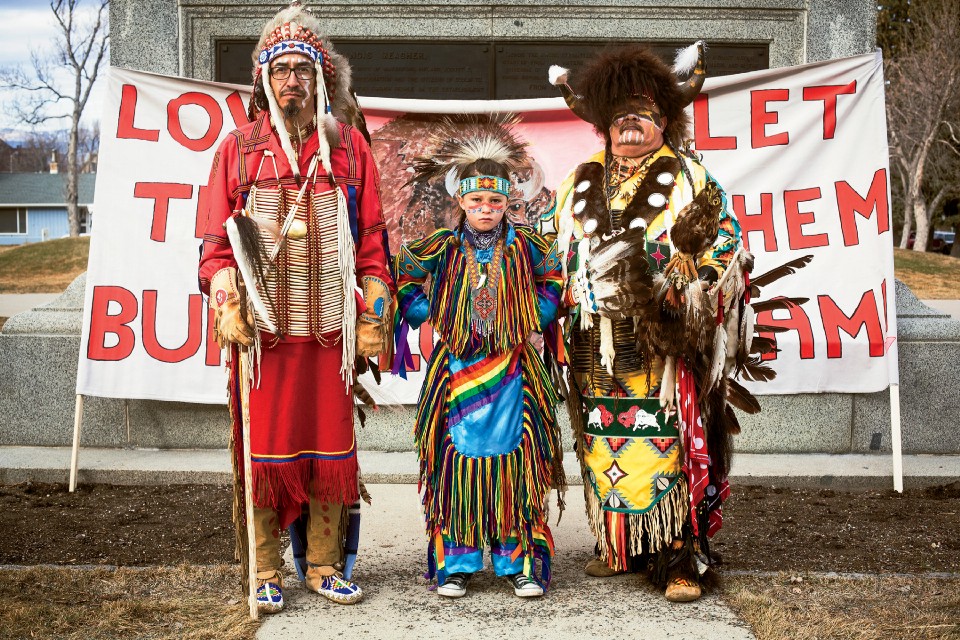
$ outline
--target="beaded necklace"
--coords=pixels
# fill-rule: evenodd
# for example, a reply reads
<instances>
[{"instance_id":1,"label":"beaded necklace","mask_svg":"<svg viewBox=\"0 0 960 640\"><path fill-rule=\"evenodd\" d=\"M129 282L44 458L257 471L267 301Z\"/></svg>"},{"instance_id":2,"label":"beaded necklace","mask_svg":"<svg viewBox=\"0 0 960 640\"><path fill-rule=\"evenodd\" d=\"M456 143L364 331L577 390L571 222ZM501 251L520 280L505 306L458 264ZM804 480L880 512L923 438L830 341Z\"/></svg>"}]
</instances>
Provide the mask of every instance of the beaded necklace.
<instances>
[{"instance_id":1,"label":"beaded necklace","mask_svg":"<svg viewBox=\"0 0 960 640\"><path fill-rule=\"evenodd\" d=\"M493 330L497 314L497 295L501 273L501 266L504 244L504 238L498 233L494 238L496 239L493 252L492 260L487 267L486 272L482 274L482 265L478 264L474 247L468 236L462 246L465 252L467 272L470 284L471 302L471 324L474 332L482 336L487 336Z\"/></svg>"},{"instance_id":2,"label":"beaded necklace","mask_svg":"<svg viewBox=\"0 0 960 640\"><path fill-rule=\"evenodd\" d=\"M620 230L622 222L622 210L614 210L611 205L616 198L622 185L639 173L642 178L653 161L656 152L652 152L641 160L634 158L616 156L612 153L608 154L605 164L604 180L605 184L605 192L607 200L607 209L610 215L611 229Z\"/></svg>"}]
</instances>

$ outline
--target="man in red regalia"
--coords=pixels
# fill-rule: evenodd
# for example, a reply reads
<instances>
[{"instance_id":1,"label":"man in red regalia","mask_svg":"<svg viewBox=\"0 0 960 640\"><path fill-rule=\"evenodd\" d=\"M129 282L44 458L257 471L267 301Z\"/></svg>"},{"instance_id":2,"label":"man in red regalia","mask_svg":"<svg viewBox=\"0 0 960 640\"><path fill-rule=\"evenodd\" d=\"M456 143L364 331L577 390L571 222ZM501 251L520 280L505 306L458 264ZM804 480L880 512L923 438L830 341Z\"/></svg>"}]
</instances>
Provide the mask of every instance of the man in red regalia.
<instances>
[{"instance_id":1,"label":"man in red regalia","mask_svg":"<svg viewBox=\"0 0 960 640\"><path fill-rule=\"evenodd\" d=\"M343 122L363 122L350 86L350 66L320 34L318 20L296 2L267 23L255 52L254 91L250 106L251 122L225 136L215 156L209 180L209 208L199 269L200 284L216 313L216 334L229 359L235 459L241 469L240 426L245 416L250 425L258 609L265 613L283 608L279 531L304 515L304 585L333 601L348 604L359 601L363 591L349 578L353 563L343 549L353 523L348 508L359 500L360 488L353 418L353 393L356 360L380 354L384 350L393 286L388 267L387 240L379 193L379 178L367 140L361 130Z\"/></svg>"}]
</instances>

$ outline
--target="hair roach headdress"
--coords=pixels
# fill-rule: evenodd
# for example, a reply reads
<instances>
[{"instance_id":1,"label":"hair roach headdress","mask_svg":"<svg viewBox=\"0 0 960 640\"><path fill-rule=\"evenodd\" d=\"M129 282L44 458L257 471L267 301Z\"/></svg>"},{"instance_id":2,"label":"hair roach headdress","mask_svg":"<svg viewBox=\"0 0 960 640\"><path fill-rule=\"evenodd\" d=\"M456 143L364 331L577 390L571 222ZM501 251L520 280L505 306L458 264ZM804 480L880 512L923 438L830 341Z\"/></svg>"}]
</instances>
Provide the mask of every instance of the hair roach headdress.
<instances>
[{"instance_id":1,"label":"hair roach headdress","mask_svg":"<svg viewBox=\"0 0 960 640\"><path fill-rule=\"evenodd\" d=\"M682 147L689 123L685 109L699 93L706 78L705 42L698 41L689 47L678 50L672 70L646 47L641 45L631 45L600 53L587 64L578 81L579 93L569 85L569 70L556 65L549 67L548 80L559 88L568 106L577 116L593 125L605 140L616 108L631 98L644 97L654 102L667 119L664 137L675 148Z\"/></svg>"},{"instance_id":2,"label":"hair roach headdress","mask_svg":"<svg viewBox=\"0 0 960 640\"><path fill-rule=\"evenodd\" d=\"M308 56L314 63L316 71L316 91L317 123L322 132L318 137L320 145L320 160L325 170L330 173L330 149L339 146L339 133L336 121L354 124L359 119L362 123L362 115L351 87L351 70L347 59L335 51L329 41L321 35L321 24L298 0L294 0L289 7L279 12L266 24L254 53L254 91L249 108L251 119L261 110L268 109L278 133L282 147L295 175L299 180L299 169L289 136L283 124L283 118L269 80L271 62L282 55L297 53ZM258 99L257 84L259 80L262 86L266 104ZM364 134L365 127L357 126Z\"/></svg>"},{"instance_id":3,"label":"hair roach headdress","mask_svg":"<svg viewBox=\"0 0 960 640\"><path fill-rule=\"evenodd\" d=\"M510 182L502 177L485 175L475 176L464 176L467 167L483 160L497 164L508 174L515 172L522 168L527 158L526 151L527 143L519 139L514 129L520 118L514 114L471 114L444 117L429 139L430 154L413 160L414 175L407 184L425 182L442 177L452 195L463 195L472 191L489 190L510 196Z\"/></svg>"}]
</instances>

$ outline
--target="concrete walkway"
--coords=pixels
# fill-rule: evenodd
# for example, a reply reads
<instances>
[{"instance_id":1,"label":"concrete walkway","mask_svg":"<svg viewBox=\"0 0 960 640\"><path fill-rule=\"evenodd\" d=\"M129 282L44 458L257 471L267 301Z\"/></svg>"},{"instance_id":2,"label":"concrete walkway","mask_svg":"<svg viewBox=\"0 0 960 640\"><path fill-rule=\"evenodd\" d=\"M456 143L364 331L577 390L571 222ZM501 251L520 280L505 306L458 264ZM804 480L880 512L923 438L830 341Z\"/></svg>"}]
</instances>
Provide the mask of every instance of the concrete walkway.
<instances>
[{"instance_id":1,"label":"concrete walkway","mask_svg":"<svg viewBox=\"0 0 960 640\"><path fill-rule=\"evenodd\" d=\"M921 300L922 303L930 307L949 314L955 319L960 320L960 300Z\"/></svg>"},{"instance_id":2,"label":"concrete walkway","mask_svg":"<svg viewBox=\"0 0 960 640\"><path fill-rule=\"evenodd\" d=\"M19 313L47 304L51 302L62 294L56 293L31 293L29 294L0 294L0 317L8 318Z\"/></svg>"},{"instance_id":3,"label":"concrete walkway","mask_svg":"<svg viewBox=\"0 0 960 640\"><path fill-rule=\"evenodd\" d=\"M489 568L473 578L465 598L454 600L438 597L424 578L426 542L416 484L417 461L414 452L393 453L360 451L360 463L374 504L363 507L361 545L354 576L365 590L365 601L353 607L336 605L304 589L292 569L292 558L288 557L285 568L287 610L264 619L256 637L263 640L306 640L349 629L349 637L392 640L465 638L519 640L533 636L556 640L611 637L651 640L691 638L753 639L753 634L715 594L708 593L697 603L673 605L637 574L604 579L589 578L582 569L592 554L594 541L584 519L584 498L577 486L566 492L567 511L557 524L554 494L551 524L556 548L550 592L542 599L518 599L504 580L495 577ZM229 483L230 463L226 450L164 450L83 448L80 453L80 484L98 482L128 484ZM739 454L735 459L731 478L734 485L829 486L836 488L891 488L889 455L785 455ZM67 481L71 449L64 447L5 447L0 447L0 483ZM903 458L907 485L950 483L960 478L960 456L910 456ZM579 484L577 461L568 453L565 462L571 484Z\"/></svg>"},{"instance_id":4,"label":"concrete walkway","mask_svg":"<svg viewBox=\"0 0 960 640\"><path fill-rule=\"evenodd\" d=\"M892 488L892 464L889 454L755 454L741 453L734 456L731 478L733 485L826 486L841 489ZM231 481L230 461L226 450L180 450L81 448L79 456L79 483L141 484L173 484L196 483L226 484ZM67 482L71 449L67 447L34 447L0 446L0 485L29 481L44 482ZM417 480L417 461L415 452L382 452L361 450L359 456L365 482L369 484L415 484ZM905 487L950 483L960 479L960 455L904 455ZM572 452L565 455L565 467L570 485L581 484L578 464Z\"/></svg>"},{"instance_id":5,"label":"concrete walkway","mask_svg":"<svg viewBox=\"0 0 960 640\"><path fill-rule=\"evenodd\" d=\"M636 574L604 579L586 577L582 568L592 553L594 541L584 520L584 502L581 490L567 492L567 509L558 525L555 514L549 519L556 545L551 588L543 599L518 599L504 580L496 578L489 567L469 582L467 596L455 600L443 598L428 590L424 577L426 539L423 532L420 505L414 485L371 485L373 505L363 509L361 544L354 576L365 592L364 602L352 607L333 604L315 594L305 591L294 573L285 577L286 611L266 618L256 637L265 640L307 640L348 631L350 638L429 639L456 639L461 638L517 640L535 637L556 640L579 638L641 638L648 640L684 638L747 639L755 637L718 597L710 594L694 604L672 605Z\"/></svg>"}]
</instances>

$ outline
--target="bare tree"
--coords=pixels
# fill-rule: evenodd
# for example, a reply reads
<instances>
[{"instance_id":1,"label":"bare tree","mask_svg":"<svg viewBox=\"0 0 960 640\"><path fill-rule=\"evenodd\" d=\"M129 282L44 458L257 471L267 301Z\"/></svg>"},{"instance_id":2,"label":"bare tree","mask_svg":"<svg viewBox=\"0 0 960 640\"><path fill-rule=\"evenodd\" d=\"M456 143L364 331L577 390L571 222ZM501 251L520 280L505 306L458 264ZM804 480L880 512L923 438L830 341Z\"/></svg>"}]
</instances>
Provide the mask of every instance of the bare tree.
<instances>
[{"instance_id":1,"label":"bare tree","mask_svg":"<svg viewBox=\"0 0 960 640\"><path fill-rule=\"evenodd\" d=\"M50 6L59 31L54 52L48 55L35 51L31 55L31 72L21 68L5 69L0 76L0 82L3 86L21 91L28 97L14 106L15 114L27 124L35 125L59 118L70 118L70 125L67 149L67 175L65 199L67 204L70 235L74 237L80 233L78 198L78 190L80 121L92 89L103 65L108 45L108 0L95 0L88 19L80 6L83 0L52 0ZM64 101L70 106L69 113L59 114L53 111L54 106ZM60 80L64 68L70 76L70 82Z\"/></svg>"},{"instance_id":2,"label":"bare tree","mask_svg":"<svg viewBox=\"0 0 960 640\"><path fill-rule=\"evenodd\" d=\"M909 19L900 23L899 45L892 56L885 61L885 74L888 81L887 108L891 147L891 157L899 173L903 190L904 222L900 248L906 248L911 231L916 226L914 250L925 251L930 230L931 217L951 194L952 184L957 176L943 176L946 165L954 165L950 154L956 152L950 143L950 134L960 126L960 58L955 50L960 38L960 5L954 0L925 0L909 5Z\"/></svg>"},{"instance_id":3,"label":"bare tree","mask_svg":"<svg viewBox=\"0 0 960 640\"><path fill-rule=\"evenodd\" d=\"M96 122L89 126L81 127L78 133L78 143L77 160L80 173L95 173L97 169L99 147L100 141L100 130L99 123Z\"/></svg>"}]
</instances>

